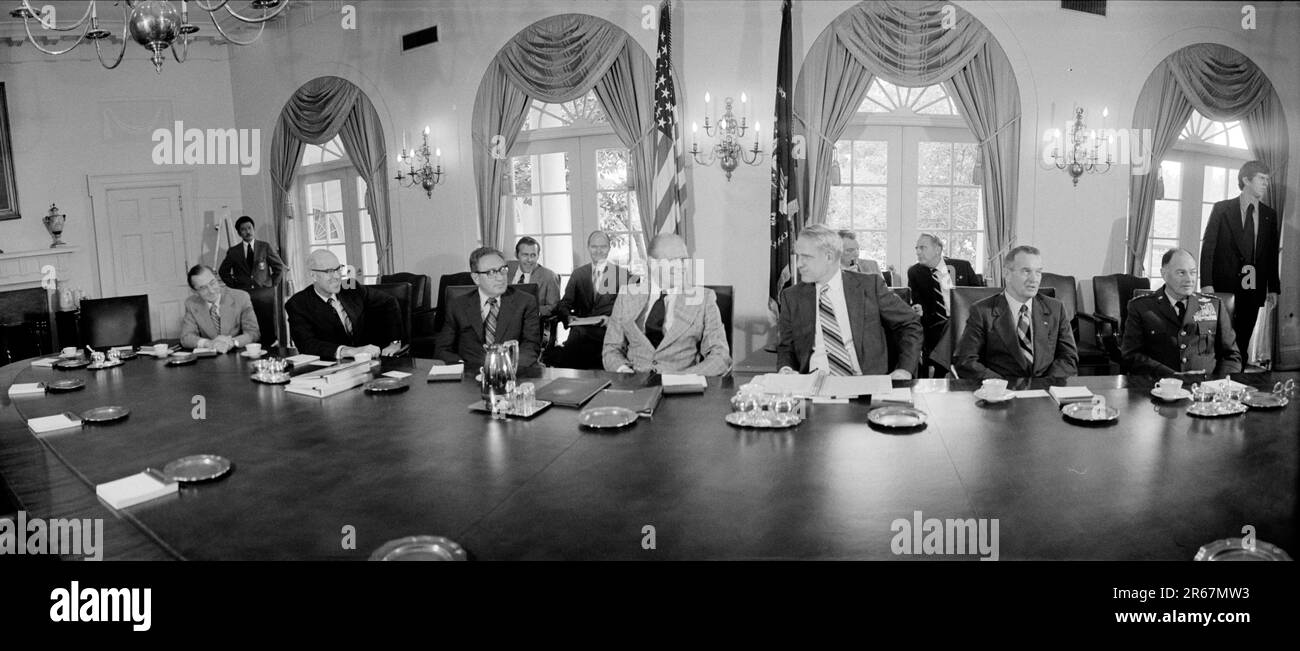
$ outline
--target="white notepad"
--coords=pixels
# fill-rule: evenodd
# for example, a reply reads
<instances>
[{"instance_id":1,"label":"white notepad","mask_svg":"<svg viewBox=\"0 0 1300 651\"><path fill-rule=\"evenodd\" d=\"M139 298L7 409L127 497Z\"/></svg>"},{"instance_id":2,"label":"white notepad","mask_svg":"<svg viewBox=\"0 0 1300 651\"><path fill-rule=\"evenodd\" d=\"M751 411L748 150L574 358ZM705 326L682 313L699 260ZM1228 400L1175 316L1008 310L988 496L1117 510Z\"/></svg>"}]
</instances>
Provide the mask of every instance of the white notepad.
<instances>
[{"instance_id":1,"label":"white notepad","mask_svg":"<svg viewBox=\"0 0 1300 651\"><path fill-rule=\"evenodd\" d=\"M51 368L60 358L58 357L52 357L36 360L30 363L32 367L42 367Z\"/></svg>"},{"instance_id":2,"label":"white notepad","mask_svg":"<svg viewBox=\"0 0 1300 651\"><path fill-rule=\"evenodd\" d=\"M81 427L82 423L80 418L69 412L48 416L29 419L27 423L30 429L37 434L44 434L59 431L77 429Z\"/></svg>"},{"instance_id":3,"label":"white notepad","mask_svg":"<svg viewBox=\"0 0 1300 651\"><path fill-rule=\"evenodd\" d=\"M115 509L121 509L170 494L176 493L178 489L178 483L174 481L164 481L146 471L96 486L97 495Z\"/></svg>"},{"instance_id":4,"label":"white notepad","mask_svg":"<svg viewBox=\"0 0 1300 651\"><path fill-rule=\"evenodd\" d=\"M912 389L905 387L892 389L888 393L876 394L871 394L872 403L904 404L911 406L914 402Z\"/></svg>"},{"instance_id":5,"label":"white notepad","mask_svg":"<svg viewBox=\"0 0 1300 651\"><path fill-rule=\"evenodd\" d=\"M434 379L459 379L464 373L464 363L448 365L435 365L431 367L427 378Z\"/></svg>"},{"instance_id":6,"label":"white notepad","mask_svg":"<svg viewBox=\"0 0 1300 651\"><path fill-rule=\"evenodd\" d=\"M45 394L45 386L41 383L17 383L10 386L7 394L12 397L18 396L41 395Z\"/></svg>"},{"instance_id":7,"label":"white notepad","mask_svg":"<svg viewBox=\"0 0 1300 651\"><path fill-rule=\"evenodd\" d=\"M285 360L296 366L300 366L306 364L319 360L319 356L304 354L300 354L288 358Z\"/></svg>"}]
</instances>

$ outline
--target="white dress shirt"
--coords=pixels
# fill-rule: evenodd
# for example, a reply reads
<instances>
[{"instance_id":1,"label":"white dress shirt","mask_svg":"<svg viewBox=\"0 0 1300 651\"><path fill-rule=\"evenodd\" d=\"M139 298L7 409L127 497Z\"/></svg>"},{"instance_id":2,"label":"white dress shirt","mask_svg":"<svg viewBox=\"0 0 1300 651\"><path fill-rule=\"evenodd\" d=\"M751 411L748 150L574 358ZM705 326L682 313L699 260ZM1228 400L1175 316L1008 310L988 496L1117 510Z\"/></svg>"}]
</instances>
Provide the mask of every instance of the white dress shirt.
<instances>
[{"instance_id":1,"label":"white dress shirt","mask_svg":"<svg viewBox=\"0 0 1300 651\"><path fill-rule=\"evenodd\" d=\"M495 297L485 294L481 289L477 291L480 305L480 312L482 320L486 321L490 308L488 301L492 298L497 298L498 313L500 311L501 305L500 295Z\"/></svg>"},{"instance_id":2,"label":"white dress shirt","mask_svg":"<svg viewBox=\"0 0 1300 651\"><path fill-rule=\"evenodd\" d=\"M825 283L816 283L815 288L815 305L817 309L817 321L815 331L814 349L810 358L810 371L823 370L830 372L831 369L826 351L821 324L820 299L823 286L829 287L828 292L839 328L854 374L862 375L854 343L844 291L842 271L838 271Z\"/></svg>"}]
</instances>

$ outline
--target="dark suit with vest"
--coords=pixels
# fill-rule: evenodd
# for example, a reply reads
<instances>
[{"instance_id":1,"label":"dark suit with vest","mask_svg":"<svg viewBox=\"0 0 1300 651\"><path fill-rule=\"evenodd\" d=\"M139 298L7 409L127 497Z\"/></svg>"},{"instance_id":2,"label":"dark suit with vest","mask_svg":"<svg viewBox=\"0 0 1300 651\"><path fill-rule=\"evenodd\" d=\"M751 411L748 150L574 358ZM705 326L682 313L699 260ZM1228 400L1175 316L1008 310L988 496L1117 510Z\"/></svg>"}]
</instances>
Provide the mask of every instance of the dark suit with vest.
<instances>
[{"instance_id":1,"label":"dark suit with vest","mask_svg":"<svg viewBox=\"0 0 1300 651\"><path fill-rule=\"evenodd\" d=\"M318 356L324 360L334 360L339 346L357 347L367 345L375 345L382 349L394 341L401 340L401 316L397 300L382 292L367 290L365 286L358 284L354 288L341 290L336 296L349 318L352 328L351 334L346 329L336 310L320 297L314 286L310 285L290 298L286 305L293 343L299 352Z\"/></svg>"},{"instance_id":2,"label":"dark suit with vest","mask_svg":"<svg viewBox=\"0 0 1300 651\"><path fill-rule=\"evenodd\" d=\"M218 272L224 283L229 287L245 290L255 289L259 287L271 287L280 282L285 265L280 257L267 241L254 240L252 260L248 259L245 242L240 242L229 248Z\"/></svg>"},{"instance_id":3,"label":"dark suit with vest","mask_svg":"<svg viewBox=\"0 0 1300 651\"><path fill-rule=\"evenodd\" d=\"M840 272L854 347L860 370L865 375L878 375L901 369L915 374L920 357L923 334L919 319L906 303L887 286L881 276L846 272ZM818 326L817 283L801 282L783 290L779 297L779 319L778 368L787 366L801 373L809 372ZM893 369L889 368L889 355L886 328L893 332L897 342L898 361Z\"/></svg>"},{"instance_id":4,"label":"dark suit with vest","mask_svg":"<svg viewBox=\"0 0 1300 651\"><path fill-rule=\"evenodd\" d=\"M1200 258L1201 285L1213 285L1215 291L1235 294L1235 303L1232 323L1238 346L1244 360L1260 307L1264 304L1267 293L1280 293L1279 262L1279 223L1275 210L1258 202L1258 214L1253 216L1256 238L1252 246L1245 236L1240 196L1214 203L1204 234ZM1249 278L1244 270L1248 265L1254 268L1253 278ZM1253 280L1253 288L1243 287Z\"/></svg>"},{"instance_id":5,"label":"dark suit with vest","mask_svg":"<svg viewBox=\"0 0 1300 651\"><path fill-rule=\"evenodd\" d=\"M1217 375L1239 372L1242 367L1232 324L1218 297L1196 293L1189 296L1182 320L1163 287L1155 293L1133 298L1129 304L1121 346L1121 352L1126 373L1159 376L1200 371Z\"/></svg>"},{"instance_id":6,"label":"dark suit with vest","mask_svg":"<svg viewBox=\"0 0 1300 651\"><path fill-rule=\"evenodd\" d=\"M481 310L480 295L477 290L449 299L446 316L442 328L435 337L434 357L448 363L464 362L467 370L475 370L481 367L484 359L485 321ZM517 368L522 369L533 366L538 360L541 344L541 334L537 299L530 294L509 286L499 298L498 314L495 329L494 344L515 339L519 345Z\"/></svg>"},{"instance_id":7,"label":"dark suit with vest","mask_svg":"<svg viewBox=\"0 0 1300 651\"><path fill-rule=\"evenodd\" d=\"M563 297L555 307L555 313L560 321L567 325L571 317L611 316L621 287L628 279L627 271L611 262L607 264L598 287L593 282L593 269L590 263L578 267L570 277ZM570 368L591 369L603 369L602 352L606 331L605 326L571 326L557 365Z\"/></svg>"},{"instance_id":8,"label":"dark suit with vest","mask_svg":"<svg viewBox=\"0 0 1300 651\"><path fill-rule=\"evenodd\" d=\"M1070 324L1066 318L1062 302L1040 294L1033 297L1030 306L1031 321L1030 332L1034 354L1032 369L1027 365L1020 353L1017 329L1018 314L1013 313L1004 292L982 300L974 304L955 354L954 366L959 377L976 379L1040 377L1069 377L1077 374L1077 351Z\"/></svg>"}]
</instances>

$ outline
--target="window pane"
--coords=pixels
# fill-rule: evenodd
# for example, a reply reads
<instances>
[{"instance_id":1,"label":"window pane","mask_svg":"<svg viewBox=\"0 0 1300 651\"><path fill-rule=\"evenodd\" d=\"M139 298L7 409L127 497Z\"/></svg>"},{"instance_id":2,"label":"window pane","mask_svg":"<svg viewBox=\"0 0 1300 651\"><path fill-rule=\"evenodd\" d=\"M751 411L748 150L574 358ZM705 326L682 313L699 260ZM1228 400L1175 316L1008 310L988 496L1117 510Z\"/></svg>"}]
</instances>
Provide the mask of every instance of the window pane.
<instances>
[{"instance_id":1,"label":"window pane","mask_svg":"<svg viewBox=\"0 0 1300 651\"><path fill-rule=\"evenodd\" d=\"M557 195L546 195L542 197L542 213L543 231L547 233L566 233L571 232L570 198L566 193Z\"/></svg>"},{"instance_id":2,"label":"window pane","mask_svg":"<svg viewBox=\"0 0 1300 651\"><path fill-rule=\"evenodd\" d=\"M328 220L324 214L319 212L316 212L311 215L311 244L316 245L323 244L328 241L328 231L327 226Z\"/></svg>"},{"instance_id":3,"label":"window pane","mask_svg":"<svg viewBox=\"0 0 1300 651\"><path fill-rule=\"evenodd\" d=\"M573 269L573 239L568 235L561 236L548 236L542 239L543 250L540 259L543 265L559 274L570 274Z\"/></svg>"},{"instance_id":4,"label":"window pane","mask_svg":"<svg viewBox=\"0 0 1300 651\"><path fill-rule=\"evenodd\" d=\"M959 231L952 234L945 249L945 255L952 258L968 260L974 264L981 260L980 252L982 248L982 233L974 232ZM980 264L975 271L980 272Z\"/></svg>"},{"instance_id":5,"label":"window pane","mask_svg":"<svg viewBox=\"0 0 1300 651\"><path fill-rule=\"evenodd\" d=\"M887 260L887 233L879 231L860 231L856 234L859 245L859 257L876 261L883 271Z\"/></svg>"},{"instance_id":6,"label":"window pane","mask_svg":"<svg viewBox=\"0 0 1300 651\"><path fill-rule=\"evenodd\" d=\"M1160 172L1164 187L1164 199L1176 200L1181 199L1182 181L1182 163L1177 161L1163 161L1160 166Z\"/></svg>"},{"instance_id":7,"label":"window pane","mask_svg":"<svg viewBox=\"0 0 1300 651\"><path fill-rule=\"evenodd\" d=\"M853 141L853 170L852 183L857 184L885 184L887 180L887 167L888 143L884 141Z\"/></svg>"},{"instance_id":8,"label":"window pane","mask_svg":"<svg viewBox=\"0 0 1300 651\"><path fill-rule=\"evenodd\" d=\"M306 166L318 164L322 161L322 151L320 147L315 145L306 145L304 148L301 166Z\"/></svg>"},{"instance_id":9,"label":"window pane","mask_svg":"<svg viewBox=\"0 0 1300 651\"><path fill-rule=\"evenodd\" d=\"M597 192L597 199L598 217L601 230L609 231L630 231L627 197L629 193L625 191L619 192Z\"/></svg>"},{"instance_id":10,"label":"window pane","mask_svg":"<svg viewBox=\"0 0 1300 651\"><path fill-rule=\"evenodd\" d=\"M597 149L596 153L597 171L597 188L602 189L623 189L627 188L628 166L628 152L624 149Z\"/></svg>"},{"instance_id":11,"label":"window pane","mask_svg":"<svg viewBox=\"0 0 1300 651\"><path fill-rule=\"evenodd\" d=\"M569 192L568 167L568 153L560 152L561 153L544 154L538 157L540 187L538 191L543 192Z\"/></svg>"},{"instance_id":12,"label":"window pane","mask_svg":"<svg viewBox=\"0 0 1300 651\"><path fill-rule=\"evenodd\" d=\"M333 253L338 258L340 265L348 265L347 256L347 250L345 245L332 245L325 248Z\"/></svg>"},{"instance_id":13,"label":"window pane","mask_svg":"<svg viewBox=\"0 0 1300 651\"><path fill-rule=\"evenodd\" d=\"M858 229L877 229L882 230L887 228L887 207L886 203L887 189L882 187L853 188L854 227Z\"/></svg>"},{"instance_id":14,"label":"window pane","mask_svg":"<svg viewBox=\"0 0 1300 651\"><path fill-rule=\"evenodd\" d=\"M534 202L534 198L530 196L514 197L511 202L513 206L516 234L533 234L541 232L541 223L537 208Z\"/></svg>"},{"instance_id":15,"label":"window pane","mask_svg":"<svg viewBox=\"0 0 1300 651\"><path fill-rule=\"evenodd\" d=\"M1178 238L1179 224L1179 201L1159 200L1155 202L1154 217L1150 236L1158 238Z\"/></svg>"},{"instance_id":16,"label":"window pane","mask_svg":"<svg viewBox=\"0 0 1300 651\"><path fill-rule=\"evenodd\" d=\"M531 194L533 185L532 181L533 163L534 157L528 156L511 157L511 176L513 180L513 194L520 195Z\"/></svg>"},{"instance_id":17,"label":"window pane","mask_svg":"<svg viewBox=\"0 0 1300 651\"><path fill-rule=\"evenodd\" d=\"M982 211L981 188L955 188L953 192L953 199L952 216L954 229L971 230L982 230L983 226L982 219Z\"/></svg>"},{"instance_id":18,"label":"window pane","mask_svg":"<svg viewBox=\"0 0 1300 651\"><path fill-rule=\"evenodd\" d=\"M373 224L368 211L363 210L358 213L358 219L360 224L361 242L373 242L375 239L373 231Z\"/></svg>"},{"instance_id":19,"label":"window pane","mask_svg":"<svg viewBox=\"0 0 1300 651\"><path fill-rule=\"evenodd\" d=\"M921 230L949 228L951 209L950 188L918 188L918 218L917 225Z\"/></svg>"},{"instance_id":20,"label":"window pane","mask_svg":"<svg viewBox=\"0 0 1300 651\"><path fill-rule=\"evenodd\" d=\"M979 157L979 150L978 145L971 143L956 143L954 149L954 174L953 185L982 185L983 178L976 178L976 168Z\"/></svg>"},{"instance_id":21,"label":"window pane","mask_svg":"<svg viewBox=\"0 0 1300 651\"><path fill-rule=\"evenodd\" d=\"M1165 252L1177 247L1177 240L1161 240L1153 239L1150 243L1149 251L1146 266L1146 273L1148 278L1157 279L1161 277L1160 271L1161 267L1160 261Z\"/></svg>"},{"instance_id":22,"label":"window pane","mask_svg":"<svg viewBox=\"0 0 1300 651\"><path fill-rule=\"evenodd\" d=\"M1214 166L1205 166L1205 170L1203 194L1203 201L1208 202L1216 202L1226 198L1225 193L1227 172L1226 168Z\"/></svg>"},{"instance_id":23,"label":"window pane","mask_svg":"<svg viewBox=\"0 0 1300 651\"><path fill-rule=\"evenodd\" d=\"M330 242L344 242L346 233L344 225L343 216L341 213L326 213L327 221L327 237Z\"/></svg>"},{"instance_id":24,"label":"window pane","mask_svg":"<svg viewBox=\"0 0 1300 651\"><path fill-rule=\"evenodd\" d=\"M853 182L852 175L852 153L853 141L838 141L835 147L835 163L838 167L839 173L838 179L832 178L831 185L840 184L846 185Z\"/></svg>"},{"instance_id":25,"label":"window pane","mask_svg":"<svg viewBox=\"0 0 1300 651\"><path fill-rule=\"evenodd\" d=\"M1208 225L1209 217L1212 211L1212 204L1202 204L1202 209L1201 224L1199 232L1202 240L1206 229Z\"/></svg>"},{"instance_id":26,"label":"window pane","mask_svg":"<svg viewBox=\"0 0 1300 651\"><path fill-rule=\"evenodd\" d=\"M369 274L374 274L378 272L379 268L377 256L377 246L373 243L367 243L362 245L362 271Z\"/></svg>"},{"instance_id":27,"label":"window pane","mask_svg":"<svg viewBox=\"0 0 1300 651\"><path fill-rule=\"evenodd\" d=\"M343 209L343 203L341 197L341 183L337 180L331 180L324 183L325 194L324 195L324 207L327 212L340 211Z\"/></svg>"},{"instance_id":28,"label":"window pane","mask_svg":"<svg viewBox=\"0 0 1300 651\"><path fill-rule=\"evenodd\" d=\"M356 178L356 184L357 208L365 210L366 206L365 201L366 197L367 185L359 175Z\"/></svg>"},{"instance_id":29,"label":"window pane","mask_svg":"<svg viewBox=\"0 0 1300 651\"><path fill-rule=\"evenodd\" d=\"M324 192L323 183L312 183L307 186L307 205L306 209L308 214L325 209L324 202Z\"/></svg>"},{"instance_id":30,"label":"window pane","mask_svg":"<svg viewBox=\"0 0 1300 651\"><path fill-rule=\"evenodd\" d=\"M852 188L848 186L832 186L827 213L827 227L835 229L851 228L852 224L851 205L850 197Z\"/></svg>"},{"instance_id":31,"label":"window pane","mask_svg":"<svg viewBox=\"0 0 1300 651\"><path fill-rule=\"evenodd\" d=\"M952 150L952 143L940 142L919 142L918 147L918 183L925 184L951 184Z\"/></svg>"}]
</instances>

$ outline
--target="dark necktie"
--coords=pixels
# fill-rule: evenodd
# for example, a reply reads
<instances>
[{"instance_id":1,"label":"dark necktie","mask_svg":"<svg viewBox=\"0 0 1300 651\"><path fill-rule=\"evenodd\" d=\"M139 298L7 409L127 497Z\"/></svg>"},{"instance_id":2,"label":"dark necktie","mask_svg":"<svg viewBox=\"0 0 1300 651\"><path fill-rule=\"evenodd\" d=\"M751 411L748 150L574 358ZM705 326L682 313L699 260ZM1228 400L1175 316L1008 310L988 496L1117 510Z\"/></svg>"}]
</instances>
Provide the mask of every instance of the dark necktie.
<instances>
[{"instance_id":1,"label":"dark necktie","mask_svg":"<svg viewBox=\"0 0 1300 651\"><path fill-rule=\"evenodd\" d=\"M493 297L488 299L487 303L489 310L484 323L485 343L495 343L497 320L499 313L499 306L497 297Z\"/></svg>"},{"instance_id":2,"label":"dark necktie","mask_svg":"<svg viewBox=\"0 0 1300 651\"><path fill-rule=\"evenodd\" d=\"M1030 375L1032 376L1034 357L1032 341L1030 331L1030 327L1028 303L1020 306L1017 328L1020 354L1025 365L1030 371Z\"/></svg>"},{"instance_id":3,"label":"dark necktie","mask_svg":"<svg viewBox=\"0 0 1300 651\"><path fill-rule=\"evenodd\" d=\"M1244 261L1248 264L1254 264L1256 230L1254 216L1255 210L1255 206L1252 202L1247 208L1244 227L1243 231L1244 241L1242 249Z\"/></svg>"},{"instance_id":4,"label":"dark necktie","mask_svg":"<svg viewBox=\"0 0 1300 651\"><path fill-rule=\"evenodd\" d=\"M254 263L253 249L251 244L246 244L246 264L250 271L252 271Z\"/></svg>"},{"instance_id":5,"label":"dark necktie","mask_svg":"<svg viewBox=\"0 0 1300 651\"><path fill-rule=\"evenodd\" d=\"M657 300L650 309L645 322L645 333L652 345L657 348L664 336L663 328L665 317L665 299L667 292L661 291Z\"/></svg>"},{"instance_id":6,"label":"dark necktie","mask_svg":"<svg viewBox=\"0 0 1300 651\"><path fill-rule=\"evenodd\" d=\"M1175 303L1175 307L1177 315L1178 322L1181 324L1183 322L1186 312L1186 305L1184 300L1180 300Z\"/></svg>"}]
</instances>

